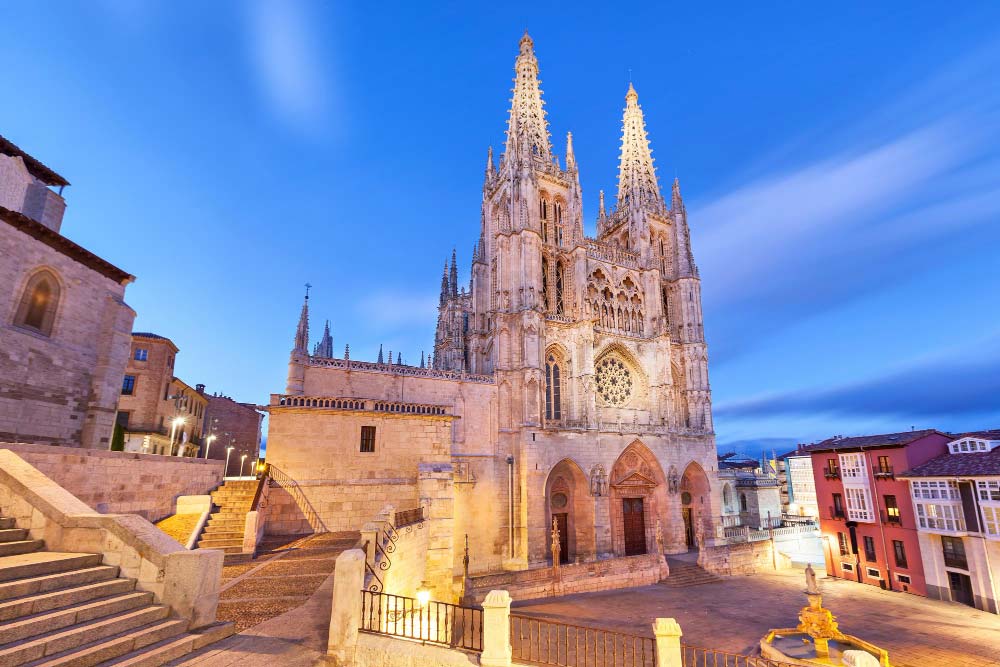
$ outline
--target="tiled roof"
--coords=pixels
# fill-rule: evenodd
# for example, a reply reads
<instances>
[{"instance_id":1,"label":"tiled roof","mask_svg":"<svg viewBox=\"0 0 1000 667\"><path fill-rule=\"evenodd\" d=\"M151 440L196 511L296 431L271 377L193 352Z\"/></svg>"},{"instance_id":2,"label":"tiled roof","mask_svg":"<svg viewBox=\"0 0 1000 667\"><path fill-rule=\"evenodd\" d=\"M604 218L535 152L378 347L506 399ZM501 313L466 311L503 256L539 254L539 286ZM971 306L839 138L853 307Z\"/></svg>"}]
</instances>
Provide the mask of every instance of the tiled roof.
<instances>
[{"instance_id":1,"label":"tiled roof","mask_svg":"<svg viewBox=\"0 0 1000 667\"><path fill-rule=\"evenodd\" d=\"M825 451L839 451L864 448L885 447L900 447L933 434L944 435L951 440L952 436L933 429L926 429L905 432L851 437L834 437L805 447L804 451L810 452Z\"/></svg>"},{"instance_id":2,"label":"tiled roof","mask_svg":"<svg viewBox=\"0 0 1000 667\"><path fill-rule=\"evenodd\" d=\"M990 430L986 430L967 432L955 435L953 439L970 438L976 438L988 440L1000 440L1000 429L994 429Z\"/></svg>"},{"instance_id":3,"label":"tiled roof","mask_svg":"<svg viewBox=\"0 0 1000 667\"><path fill-rule=\"evenodd\" d=\"M47 185L54 186L65 186L70 184L61 176L25 152L17 146L0 135L0 153L13 156L20 156L29 172Z\"/></svg>"},{"instance_id":4,"label":"tiled roof","mask_svg":"<svg viewBox=\"0 0 1000 667\"><path fill-rule=\"evenodd\" d=\"M166 337L158 334L147 332L132 332L132 336L139 337L161 340L170 340Z\"/></svg>"},{"instance_id":5,"label":"tiled roof","mask_svg":"<svg viewBox=\"0 0 1000 667\"><path fill-rule=\"evenodd\" d=\"M963 477L1000 476L1000 447L988 452L944 454L903 473L900 477Z\"/></svg>"},{"instance_id":6,"label":"tiled roof","mask_svg":"<svg viewBox=\"0 0 1000 667\"><path fill-rule=\"evenodd\" d=\"M83 265L116 282L124 285L134 281L135 277L80 246L59 233L23 214L0 206L0 219L13 227Z\"/></svg>"}]
</instances>

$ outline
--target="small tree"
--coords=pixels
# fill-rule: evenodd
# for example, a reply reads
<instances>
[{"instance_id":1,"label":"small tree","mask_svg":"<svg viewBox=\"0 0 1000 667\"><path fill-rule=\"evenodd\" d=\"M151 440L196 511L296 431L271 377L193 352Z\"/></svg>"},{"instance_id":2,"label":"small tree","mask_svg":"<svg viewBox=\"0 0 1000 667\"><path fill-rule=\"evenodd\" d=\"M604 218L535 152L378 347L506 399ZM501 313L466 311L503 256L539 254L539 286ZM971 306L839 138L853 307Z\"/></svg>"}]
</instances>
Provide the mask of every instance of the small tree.
<instances>
[{"instance_id":1,"label":"small tree","mask_svg":"<svg viewBox=\"0 0 1000 667\"><path fill-rule=\"evenodd\" d=\"M110 450L115 451L124 451L125 441L124 430L120 423L115 422L114 426Z\"/></svg>"}]
</instances>

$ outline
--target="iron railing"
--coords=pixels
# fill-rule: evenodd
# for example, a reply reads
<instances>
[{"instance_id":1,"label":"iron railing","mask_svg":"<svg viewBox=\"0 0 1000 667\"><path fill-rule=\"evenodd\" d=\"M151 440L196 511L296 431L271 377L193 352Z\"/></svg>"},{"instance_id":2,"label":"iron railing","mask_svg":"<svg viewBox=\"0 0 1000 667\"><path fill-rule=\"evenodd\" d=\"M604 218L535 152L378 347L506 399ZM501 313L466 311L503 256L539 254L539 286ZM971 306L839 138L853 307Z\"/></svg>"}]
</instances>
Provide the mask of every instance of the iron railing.
<instances>
[{"instance_id":1,"label":"iron railing","mask_svg":"<svg viewBox=\"0 0 1000 667\"><path fill-rule=\"evenodd\" d=\"M510 615L510 638L513 658L516 662L538 665L565 667L656 667L656 644L653 638L618 632L607 629L572 625L514 615Z\"/></svg>"},{"instance_id":2,"label":"iron railing","mask_svg":"<svg viewBox=\"0 0 1000 667\"><path fill-rule=\"evenodd\" d=\"M417 508L395 512L394 523L395 528L401 528L415 524L424 520L423 507L417 507Z\"/></svg>"},{"instance_id":3,"label":"iron railing","mask_svg":"<svg viewBox=\"0 0 1000 667\"><path fill-rule=\"evenodd\" d=\"M730 653L711 649L690 646L681 644L682 667L797 667L794 663L778 661L769 658Z\"/></svg>"},{"instance_id":4,"label":"iron railing","mask_svg":"<svg viewBox=\"0 0 1000 667\"><path fill-rule=\"evenodd\" d=\"M481 652L483 645L483 611L481 607L468 607L430 600L422 605L417 599L362 589L362 602L361 631L393 636L433 644L471 651Z\"/></svg>"}]
</instances>

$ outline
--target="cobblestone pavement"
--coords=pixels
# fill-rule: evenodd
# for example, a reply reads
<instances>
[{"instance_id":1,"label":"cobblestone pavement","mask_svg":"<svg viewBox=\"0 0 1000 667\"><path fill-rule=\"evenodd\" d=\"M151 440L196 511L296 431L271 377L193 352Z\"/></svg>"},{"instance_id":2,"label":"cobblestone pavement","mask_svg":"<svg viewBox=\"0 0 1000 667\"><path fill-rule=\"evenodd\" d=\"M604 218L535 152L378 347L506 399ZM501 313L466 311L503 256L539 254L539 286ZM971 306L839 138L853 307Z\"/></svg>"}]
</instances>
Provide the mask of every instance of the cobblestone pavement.
<instances>
[{"instance_id":1,"label":"cobblestone pavement","mask_svg":"<svg viewBox=\"0 0 1000 667\"><path fill-rule=\"evenodd\" d=\"M757 648L758 641L769 629L795 626L799 610L806 604L803 571L793 570L770 574L728 578L721 581L684 588L670 588L661 584L625 590L573 595L515 604L514 613L583 625L614 628L626 632L652 636L651 625L655 617L676 617L684 633L682 643L745 654ZM827 577L820 582L824 605L834 613L842 631L865 639L888 650L893 667L1000 667L1000 616L955 603L931 600L910 594L884 591L873 587Z\"/></svg>"}]
</instances>

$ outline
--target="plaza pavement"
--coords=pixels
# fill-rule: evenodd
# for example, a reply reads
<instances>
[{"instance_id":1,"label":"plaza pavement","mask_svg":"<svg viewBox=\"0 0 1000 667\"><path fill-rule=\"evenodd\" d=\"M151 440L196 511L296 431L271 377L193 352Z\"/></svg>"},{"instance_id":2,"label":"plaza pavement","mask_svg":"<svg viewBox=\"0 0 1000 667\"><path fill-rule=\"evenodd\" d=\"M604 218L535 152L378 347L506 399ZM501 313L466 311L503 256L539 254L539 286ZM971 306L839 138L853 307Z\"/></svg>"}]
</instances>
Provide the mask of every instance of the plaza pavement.
<instances>
[{"instance_id":1,"label":"plaza pavement","mask_svg":"<svg viewBox=\"0 0 1000 667\"><path fill-rule=\"evenodd\" d=\"M512 613L583 625L611 628L652 637L651 625L655 617L675 617L683 630L682 643L744 654L752 652L768 629L795 627L799 610L806 604L804 577L801 568L768 574L727 578L717 582L682 588L671 588L661 584L625 590L573 595L515 604ZM820 578L824 606L833 612L844 633L856 635L888 650L893 667L1000 667L1000 615L991 614L957 603L938 601L832 578Z\"/></svg>"}]
</instances>

